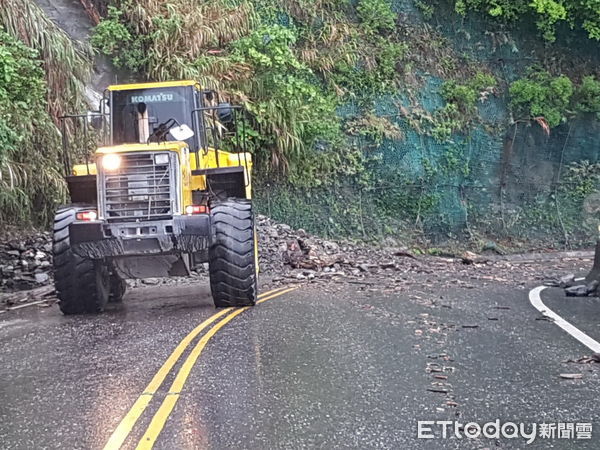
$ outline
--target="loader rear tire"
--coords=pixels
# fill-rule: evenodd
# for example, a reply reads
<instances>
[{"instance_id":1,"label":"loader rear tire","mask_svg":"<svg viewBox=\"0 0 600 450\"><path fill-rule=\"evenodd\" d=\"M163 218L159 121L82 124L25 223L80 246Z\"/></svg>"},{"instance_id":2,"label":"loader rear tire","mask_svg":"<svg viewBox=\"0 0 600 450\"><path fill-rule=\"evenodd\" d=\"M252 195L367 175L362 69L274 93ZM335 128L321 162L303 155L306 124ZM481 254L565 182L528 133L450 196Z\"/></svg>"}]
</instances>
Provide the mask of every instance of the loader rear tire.
<instances>
[{"instance_id":1,"label":"loader rear tire","mask_svg":"<svg viewBox=\"0 0 600 450\"><path fill-rule=\"evenodd\" d=\"M107 265L103 262L81 257L73 252L70 244L69 233L69 225L75 221L76 213L82 208L75 206L60 208L56 213L54 222L53 249L54 278L55 282L56 294L59 299L59 307L63 314L67 315L78 314L90 314L102 312L110 295L110 275Z\"/></svg>"},{"instance_id":2,"label":"loader rear tire","mask_svg":"<svg viewBox=\"0 0 600 450\"><path fill-rule=\"evenodd\" d=\"M228 307L251 306L255 304L257 295L257 276L255 234L254 222L251 201L243 199L230 199L213 204L211 211L211 218L212 240L209 250L209 268L211 291L215 307Z\"/></svg>"}]
</instances>

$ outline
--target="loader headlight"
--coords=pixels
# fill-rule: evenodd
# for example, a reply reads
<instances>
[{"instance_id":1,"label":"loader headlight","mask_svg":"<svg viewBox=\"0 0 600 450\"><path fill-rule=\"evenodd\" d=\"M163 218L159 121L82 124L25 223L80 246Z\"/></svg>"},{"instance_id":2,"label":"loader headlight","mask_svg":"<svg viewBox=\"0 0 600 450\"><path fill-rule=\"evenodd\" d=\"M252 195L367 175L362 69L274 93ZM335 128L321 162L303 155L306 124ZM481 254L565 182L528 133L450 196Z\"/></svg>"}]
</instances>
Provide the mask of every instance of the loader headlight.
<instances>
[{"instance_id":1,"label":"loader headlight","mask_svg":"<svg viewBox=\"0 0 600 450\"><path fill-rule=\"evenodd\" d=\"M159 154L154 156L156 166L157 165L167 165L169 162L169 155L167 154Z\"/></svg>"},{"instance_id":2,"label":"loader headlight","mask_svg":"<svg viewBox=\"0 0 600 450\"><path fill-rule=\"evenodd\" d=\"M102 166L105 170L109 171L113 171L118 169L120 167L121 163L121 156L120 156L116 154L108 154L102 157Z\"/></svg>"}]
</instances>

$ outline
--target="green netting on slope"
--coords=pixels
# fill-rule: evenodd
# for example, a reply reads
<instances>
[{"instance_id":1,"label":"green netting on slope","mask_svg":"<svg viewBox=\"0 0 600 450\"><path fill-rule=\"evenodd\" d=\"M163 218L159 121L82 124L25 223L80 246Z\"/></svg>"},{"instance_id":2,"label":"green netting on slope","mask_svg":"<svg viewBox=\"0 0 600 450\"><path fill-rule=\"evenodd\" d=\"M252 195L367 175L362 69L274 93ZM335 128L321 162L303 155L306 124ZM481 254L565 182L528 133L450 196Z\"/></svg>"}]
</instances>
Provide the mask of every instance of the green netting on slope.
<instances>
[{"instance_id":1,"label":"green netting on slope","mask_svg":"<svg viewBox=\"0 0 600 450\"><path fill-rule=\"evenodd\" d=\"M566 167L572 162L584 160L599 162L600 124L592 118L554 129L549 137L535 124L521 124L516 130L506 125L507 107L502 98L491 98L479 107L483 123L466 136L456 135L448 142L441 143L411 127L399 113L399 106L408 103L399 95L379 98L375 103L374 112L398 125L404 134L400 140L384 140L378 147L360 137L354 142L373 159L369 166L372 182L368 188L348 187L341 192L314 192L308 198L302 193L281 197L279 192L271 193L271 214L299 226L334 236L342 235L369 236L382 233L403 236L420 229L435 243L451 237L460 237L465 230L477 230L493 238L497 237L539 240L555 243L564 241L565 231L575 241L593 238L593 223L582 229L576 224L587 219L581 202L556 194ZM433 86L439 86L440 80L430 79L420 96L420 101L434 109L444 104ZM343 117L353 117L361 112L356 105L349 104L339 109ZM507 145L514 137L509 156L505 155ZM490 129L489 124L505 126Z\"/></svg>"},{"instance_id":2,"label":"green netting on slope","mask_svg":"<svg viewBox=\"0 0 600 450\"><path fill-rule=\"evenodd\" d=\"M379 145L357 137L353 143L363 149L370 160L368 168L372 179L368 187L354 185L350 179L347 186L339 192L313 190L310 194L283 192L272 189L260 196L262 208L265 196L269 198L269 214L293 224L329 235L369 236L382 233L409 238L417 230L435 242L459 236L467 229L493 238L542 240L552 245L585 243L594 240L595 215L600 211L600 196L594 193L600 186L583 183L569 172L570 165L581 161L600 162L600 122L592 116L555 128L548 137L536 123L511 126L507 94L493 95L478 105L479 123L466 136L458 134L443 142L439 142L422 129L418 130L402 114L401 107L409 110L416 105L431 115L445 104L439 93L443 80L426 73L416 72L422 87L409 98L400 86L399 93L374 99L373 112L397 125L403 133L403 139L385 140ZM435 14L433 24L450 42L456 54L473 58L494 74L505 92L507 87L541 56L544 50L534 27L512 30L510 34L477 15L469 15L465 20L452 13L451 2L446 2L447 11ZM419 26L423 19L413 0L396 0L392 5L403 21ZM344 118L358 117L364 112L359 104L349 103L339 108L338 114ZM575 49L568 54L573 58L590 59L589 49ZM435 23L435 16L444 18Z\"/></svg>"},{"instance_id":3,"label":"green netting on slope","mask_svg":"<svg viewBox=\"0 0 600 450\"><path fill-rule=\"evenodd\" d=\"M501 97L491 96L485 101L478 104L478 115L481 121L487 124L499 126L505 126L509 121L509 114L507 100Z\"/></svg>"}]
</instances>

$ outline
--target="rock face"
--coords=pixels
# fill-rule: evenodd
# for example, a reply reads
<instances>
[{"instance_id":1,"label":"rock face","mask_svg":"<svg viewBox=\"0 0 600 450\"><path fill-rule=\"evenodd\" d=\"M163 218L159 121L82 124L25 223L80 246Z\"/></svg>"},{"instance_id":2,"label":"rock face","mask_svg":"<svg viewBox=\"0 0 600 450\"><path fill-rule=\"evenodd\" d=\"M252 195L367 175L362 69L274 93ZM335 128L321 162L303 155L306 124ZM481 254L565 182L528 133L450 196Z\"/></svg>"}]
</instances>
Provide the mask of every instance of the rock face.
<instances>
[{"instance_id":1,"label":"rock face","mask_svg":"<svg viewBox=\"0 0 600 450\"><path fill-rule=\"evenodd\" d=\"M109 2L84 0L77 1L69 0L35 0L35 2L53 22L75 42L85 46L89 45L92 29L99 21L100 17L97 11L106 12L106 4ZM90 81L85 90L88 103L93 109L97 109L104 89L117 80L124 81L129 79L128 74L123 70L117 70L104 55L95 55L94 62L94 68Z\"/></svg>"},{"instance_id":2,"label":"rock face","mask_svg":"<svg viewBox=\"0 0 600 450\"><path fill-rule=\"evenodd\" d=\"M50 233L43 232L17 238L7 238L4 242L0 242L0 291L7 292L36 288L51 282L52 262L52 245Z\"/></svg>"}]
</instances>

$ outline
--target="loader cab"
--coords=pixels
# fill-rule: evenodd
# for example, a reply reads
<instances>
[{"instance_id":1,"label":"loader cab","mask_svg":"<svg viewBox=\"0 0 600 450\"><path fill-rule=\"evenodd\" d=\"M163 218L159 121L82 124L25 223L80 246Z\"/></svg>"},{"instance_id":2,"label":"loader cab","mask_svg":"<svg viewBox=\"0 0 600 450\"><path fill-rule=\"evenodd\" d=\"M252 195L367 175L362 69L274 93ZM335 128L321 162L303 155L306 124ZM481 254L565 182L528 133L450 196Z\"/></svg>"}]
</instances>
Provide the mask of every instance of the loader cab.
<instances>
[{"instance_id":1,"label":"loader cab","mask_svg":"<svg viewBox=\"0 0 600 450\"><path fill-rule=\"evenodd\" d=\"M171 82L113 85L105 91L101 115L109 118L110 124L109 128L110 134L107 145L114 145L153 142L183 140L188 146L191 152L207 151L218 147L224 135L234 133L240 122L239 114L241 109L222 102L217 91L203 89L194 81L177 81ZM187 127L194 135L182 139L164 129L167 123L169 128L174 125ZM233 151L242 151L241 141L235 140ZM242 131L244 126L242 117Z\"/></svg>"},{"instance_id":2,"label":"loader cab","mask_svg":"<svg viewBox=\"0 0 600 450\"><path fill-rule=\"evenodd\" d=\"M161 125L171 122L180 126L185 125L194 132L194 135L186 139L186 143L192 151L197 151L202 145L202 135L198 117L193 112L205 104L200 95L200 91L193 82L178 82L190 84L170 86L167 82L155 87L147 85L120 85L108 87L107 103L110 113L110 145L141 143L162 140L172 141L177 139L167 131L163 136L159 129Z\"/></svg>"}]
</instances>

